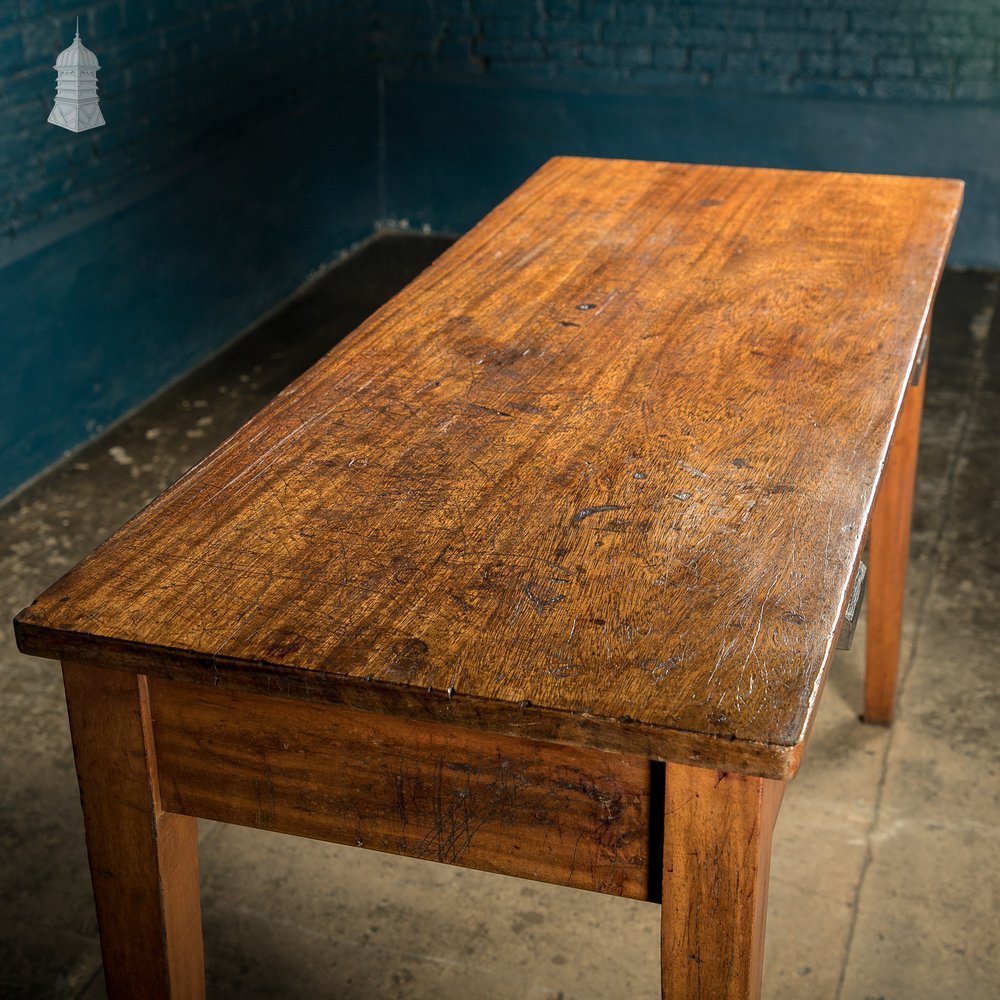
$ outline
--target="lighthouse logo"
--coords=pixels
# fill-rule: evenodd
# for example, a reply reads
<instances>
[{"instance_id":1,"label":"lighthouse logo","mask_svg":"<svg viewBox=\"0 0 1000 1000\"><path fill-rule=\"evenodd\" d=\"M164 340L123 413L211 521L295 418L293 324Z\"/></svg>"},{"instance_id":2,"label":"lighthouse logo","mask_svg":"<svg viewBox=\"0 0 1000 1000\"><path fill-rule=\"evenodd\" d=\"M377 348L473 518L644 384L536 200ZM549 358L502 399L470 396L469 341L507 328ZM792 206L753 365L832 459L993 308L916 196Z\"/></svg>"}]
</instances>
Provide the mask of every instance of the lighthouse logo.
<instances>
[{"instance_id":1,"label":"lighthouse logo","mask_svg":"<svg viewBox=\"0 0 1000 1000\"><path fill-rule=\"evenodd\" d=\"M99 105L97 93L97 72L100 68L96 55L82 44L79 32L79 19L77 19L76 35L72 44L58 55L54 68L57 73L57 92L53 108L48 118L48 122L75 132L80 132L104 125L105 121Z\"/></svg>"}]
</instances>

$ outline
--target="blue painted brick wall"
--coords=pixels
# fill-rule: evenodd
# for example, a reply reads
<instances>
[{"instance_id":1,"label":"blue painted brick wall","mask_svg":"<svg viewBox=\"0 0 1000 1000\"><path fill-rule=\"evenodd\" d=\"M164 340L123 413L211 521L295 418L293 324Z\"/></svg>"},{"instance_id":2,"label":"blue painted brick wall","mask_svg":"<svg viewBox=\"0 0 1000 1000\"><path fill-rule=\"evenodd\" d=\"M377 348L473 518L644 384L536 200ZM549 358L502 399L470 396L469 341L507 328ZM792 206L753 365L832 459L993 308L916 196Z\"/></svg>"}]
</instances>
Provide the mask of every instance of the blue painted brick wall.
<instances>
[{"instance_id":1,"label":"blue painted brick wall","mask_svg":"<svg viewBox=\"0 0 1000 1000\"><path fill-rule=\"evenodd\" d=\"M461 232L552 154L575 154L813 169L960 177L966 182L966 199L951 258L955 264L1000 268L1000 76L1000 0L412 0L374 0L379 15L376 45L381 71L384 216Z\"/></svg>"},{"instance_id":2,"label":"blue painted brick wall","mask_svg":"<svg viewBox=\"0 0 1000 1000\"><path fill-rule=\"evenodd\" d=\"M394 78L430 76L542 82L599 89L619 85L729 92L932 102L998 103L999 0L430 0L96 0L2 0L0 12L0 254L37 229L71 225L75 212L101 205L145 179L209 151L228 126L260 111L323 89L324 83L376 62ZM77 15L84 40L101 58L100 94L108 127L78 136L44 124L54 92L53 56L71 40Z\"/></svg>"},{"instance_id":3,"label":"blue painted brick wall","mask_svg":"<svg viewBox=\"0 0 1000 1000\"><path fill-rule=\"evenodd\" d=\"M998 70L1000 3L994 0L662 0L656 3L639 0L375 0L380 13L379 50L383 70L394 76L460 75L556 82L598 87L616 83L767 94L928 101L996 102L1000 97Z\"/></svg>"},{"instance_id":4,"label":"blue painted brick wall","mask_svg":"<svg viewBox=\"0 0 1000 1000\"><path fill-rule=\"evenodd\" d=\"M103 203L140 182L209 152L229 127L260 113L322 90L324 85L370 67L372 0L118 0L82 3L71 0L1 0L0 5L0 250L10 250L20 236ZM107 127L77 135L45 123L55 92L54 58L72 40L78 15L82 39L100 58L99 93Z\"/></svg>"},{"instance_id":5,"label":"blue painted brick wall","mask_svg":"<svg viewBox=\"0 0 1000 1000\"><path fill-rule=\"evenodd\" d=\"M371 0L0 0L0 357L0 498L218 349L337 254L371 233L378 211L378 118ZM101 61L98 86L107 126L76 134L46 123L55 91L54 58L72 39L77 15L83 39Z\"/></svg>"}]
</instances>

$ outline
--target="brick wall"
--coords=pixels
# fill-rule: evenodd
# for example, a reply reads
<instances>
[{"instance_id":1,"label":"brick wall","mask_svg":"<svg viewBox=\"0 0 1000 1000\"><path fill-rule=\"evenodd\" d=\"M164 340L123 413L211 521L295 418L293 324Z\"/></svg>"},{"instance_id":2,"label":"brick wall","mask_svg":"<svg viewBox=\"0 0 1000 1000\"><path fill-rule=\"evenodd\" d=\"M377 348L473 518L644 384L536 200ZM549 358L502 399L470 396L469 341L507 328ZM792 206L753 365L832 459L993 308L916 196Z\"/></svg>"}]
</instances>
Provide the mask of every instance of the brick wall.
<instances>
[{"instance_id":1,"label":"brick wall","mask_svg":"<svg viewBox=\"0 0 1000 1000\"><path fill-rule=\"evenodd\" d=\"M597 89L617 86L931 102L997 102L1000 0L616 0L214 0L98 0L3 0L0 4L0 249L11 246L19 236L104 202L141 181L208 152L226 128L261 109L319 93L330 78L344 78L377 60L384 72L397 78L430 76L542 82ZM70 42L78 14L84 40L101 58L100 95L108 127L78 136L45 124L54 92L53 56Z\"/></svg>"},{"instance_id":2,"label":"brick wall","mask_svg":"<svg viewBox=\"0 0 1000 1000\"><path fill-rule=\"evenodd\" d=\"M142 181L201 158L224 145L225 132L261 112L322 93L323 84L370 68L371 0L102 0L85 4L71 0L0 0L0 249L11 246L21 236L105 202ZM54 57L72 41L78 15L82 40L100 58L99 93L107 127L76 135L45 123L55 93Z\"/></svg>"},{"instance_id":3,"label":"brick wall","mask_svg":"<svg viewBox=\"0 0 1000 1000\"><path fill-rule=\"evenodd\" d=\"M0 497L210 355L345 248L369 235L378 212L378 114L370 0L0 0L0 355ZM100 59L99 94L107 126L76 134L46 123L55 93L54 58L72 39L78 14L82 38Z\"/></svg>"},{"instance_id":4,"label":"brick wall","mask_svg":"<svg viewBox=\"0 0 1000 1000\"><path fill-rule=\"evenodd\" d=\"M993 0L615 0L375 0L381 16L378 45L383 69L392 75L460 75L540 81L598 88L620 84L806 96L928 101L996 102L1000 97L998 73L1000 2Z\"/></svg>"}]
</instances>

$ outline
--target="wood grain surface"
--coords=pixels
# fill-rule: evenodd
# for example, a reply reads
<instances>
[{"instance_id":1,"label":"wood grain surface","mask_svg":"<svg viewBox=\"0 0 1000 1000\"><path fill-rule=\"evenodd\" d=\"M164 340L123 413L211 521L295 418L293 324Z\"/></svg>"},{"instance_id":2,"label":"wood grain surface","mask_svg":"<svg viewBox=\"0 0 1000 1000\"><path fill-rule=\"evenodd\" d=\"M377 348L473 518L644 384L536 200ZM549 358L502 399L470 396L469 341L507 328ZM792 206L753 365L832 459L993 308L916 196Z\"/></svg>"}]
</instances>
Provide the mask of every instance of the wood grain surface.
<instances>
[{"instance_id":1,"label":"wood grain surface","mask_svg":"<svg viewBox=\"0 0 1000 1000\"><path fill-rule=\"evenodd\" d=\"M485 734L454 726L421 723L347 709L214 689L201 685L152 680L151 700L160 784L165 807L174 812L638 899L659 898L662 857L658 850L650 865L649 844L662 844L662 787L654 795L655 809L650 810L650 761L613 754Z\"/></svg>"},{"instance_id":2,"label":"wood grain surface","mask_svg":"<svg viewBox=\"0 0 1000 1000\"><path fill-rule=\"evenodd\" d=\"M551 161L399 295L18 618L17 637L24 652L419 717L780 777L793 774L828 662L879 476L962 199L957 181L562 158Z\"/></svg>"},{"instance_id":3,"label":"wood grain surface","mask_svg":"<svg viewBox=\"0 0 1000 1000\"><path fill-rule=\"evenodd\" d=\"M166 811L161 800L151 726L147 678L67 663L62 667L85 824L89 861L99 923L105 983L109 1000L169 1000L200 1000L205 994L196 819Z\"/></svg>"},{"instance_id":4,"label":"wood grain surface","mask_svg":"<svg viewBox=\"0 0 1000 1000\"><path fill-rule=\"evenodd\" d=\"M784 788L783 782L680 765L666 766L662 930L662 995L665 1000L708 998L715 1000L760 1000L769 869L773 831Z\"/></svg>"}]
</instances>

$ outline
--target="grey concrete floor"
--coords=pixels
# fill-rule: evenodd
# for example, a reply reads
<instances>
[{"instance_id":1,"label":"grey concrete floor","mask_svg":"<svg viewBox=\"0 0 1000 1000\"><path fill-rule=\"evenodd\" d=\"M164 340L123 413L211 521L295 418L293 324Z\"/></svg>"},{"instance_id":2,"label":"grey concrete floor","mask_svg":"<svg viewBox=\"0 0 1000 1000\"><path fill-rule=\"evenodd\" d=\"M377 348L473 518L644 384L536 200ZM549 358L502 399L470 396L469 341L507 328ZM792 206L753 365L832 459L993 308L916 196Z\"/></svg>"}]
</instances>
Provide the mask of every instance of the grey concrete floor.
<instances>
[{"instance_id":1,"label":"grey concrete floor","mask_svg":"<svg viewBox=\"0 0 1000 1000\"><path fill-rule=\"evenodd\" d=\"M834 662L803 767L786 794L774 845L765 974L765 997L853 1000L975 999L1000 997L1000 704L996 653L1000 638L1000 323L994 323L1000 275L949 271L939 297L924 419L897 723L889 730L860 725L863 635ZM75 776L58 667L16 653L9 624L12 615L232 430L438 253L445 243L431 238L388 237L375 241L255 327L242 341L0 507L2 608L0 644L0 997L99 999L105 996ZM221 998L520 998L589 1000L658 997L658 907L207 822L201 827L202 895L210 997Z\"/></svg>"}]
</instances>

